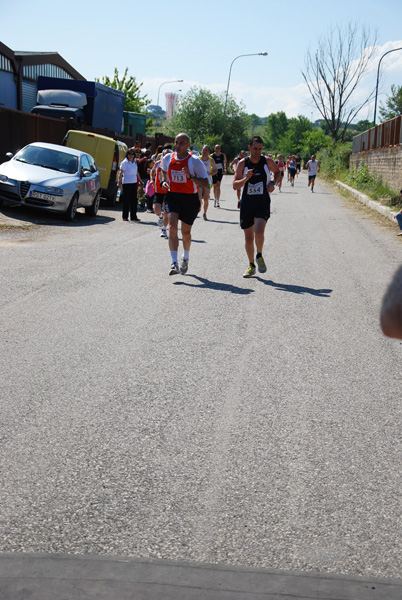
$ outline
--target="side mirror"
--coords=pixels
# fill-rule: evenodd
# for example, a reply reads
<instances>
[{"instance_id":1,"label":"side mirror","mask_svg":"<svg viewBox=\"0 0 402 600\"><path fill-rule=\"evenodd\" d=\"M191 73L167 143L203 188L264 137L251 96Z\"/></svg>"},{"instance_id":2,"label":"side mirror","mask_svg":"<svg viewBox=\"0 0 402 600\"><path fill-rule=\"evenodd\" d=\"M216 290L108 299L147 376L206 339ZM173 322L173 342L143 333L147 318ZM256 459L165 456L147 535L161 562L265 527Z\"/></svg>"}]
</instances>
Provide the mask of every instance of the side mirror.
<instances>
[{"instance_id":1,"label":"side mirror","mask_svg":"<svg viewBox=\"0 0 402 600\"><path fill-rule=\"evenodd\" d=\"M87 169L83 169L82 172L82 176L85 177L90 177L92 176L92 172L91 171Z\"/></svg>"},{"instance_id":2,"label":"side mirror","mask_svg":"<svg viewBox=\"0 0 402 600\"><path fill-rule=\"evenodd\" d=\"M6 154L6 158L8 158L10 160L14 155L13 153L9 152L7 153Z\"/></svg>"}]
</instances>

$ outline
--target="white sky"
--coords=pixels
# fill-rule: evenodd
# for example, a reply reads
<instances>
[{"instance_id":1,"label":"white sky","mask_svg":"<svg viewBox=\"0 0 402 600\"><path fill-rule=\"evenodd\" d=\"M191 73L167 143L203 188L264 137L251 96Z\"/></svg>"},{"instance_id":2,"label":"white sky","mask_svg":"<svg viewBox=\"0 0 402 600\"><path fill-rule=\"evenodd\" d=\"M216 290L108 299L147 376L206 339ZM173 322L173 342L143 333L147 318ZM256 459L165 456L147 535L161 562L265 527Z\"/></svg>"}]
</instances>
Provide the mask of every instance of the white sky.
<instances>
[{"instance_id":1,"label":"white sky","mask_svg":"<svg viewBox=\"0 0 402 600\"><path fill-rule=\"evenodd\" d=\"M3 3L1 41L13 50L28 51L56 51L88 80L112 74L116 66L121 74L127 66L152 103L156 105L159 86L166 81L184 79L183 83L164 84L160 89L159 103L165 109L165 92L188 91L194 84L218 92L226 90L231 62L239 55L268 52L268 57L256 56L240 58L233 63L229 92L244 102L247 112L263 116L283 110L289 118L301 114L314 120L320 117L312 103L301 73L308 48L314 49L319 38L323 37L334 24L346 25L353 20L378 32L376 53L369 76L359 90L361 97L375 87L378 62L384 52L402 46L402 0L345 0L290 3L264 0L249 4L243 0L224 1L158 0L151 2L112 3L105 0L81 2L56 3L46 0L36 3L21 0L13 3ZM392 84L402 85L402 50L386 56L381 63L382 77L378 105L386 99ZM373 102L359 117L372 119L375 106Z\"/></svg>"}]
</instances>

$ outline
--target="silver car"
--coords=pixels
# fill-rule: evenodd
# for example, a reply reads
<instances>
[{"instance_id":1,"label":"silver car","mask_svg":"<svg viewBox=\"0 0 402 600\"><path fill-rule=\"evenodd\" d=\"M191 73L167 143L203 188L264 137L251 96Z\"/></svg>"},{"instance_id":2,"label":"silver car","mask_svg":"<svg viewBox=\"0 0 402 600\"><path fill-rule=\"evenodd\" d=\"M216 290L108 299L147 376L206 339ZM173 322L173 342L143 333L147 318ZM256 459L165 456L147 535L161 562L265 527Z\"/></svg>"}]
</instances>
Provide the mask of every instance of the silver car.
<instances>
[{"instance_id":1,"label":"silver car","mask_svg":"<svg viewBox=\"0 0 402 600\"><path fill-rule=\"evenodd\" d=\"M0 206L5 201L17 204L40 208L52 212L62 213L67 220L72 221L76 214L77 208L84 207L87 214L95 216L99 209L101 194L100 176L93 158L89 154L64 146L46 143L36 142L26 146L15 155L9 154L10 160L0 165Z\"/></svg>"}]
</instances>

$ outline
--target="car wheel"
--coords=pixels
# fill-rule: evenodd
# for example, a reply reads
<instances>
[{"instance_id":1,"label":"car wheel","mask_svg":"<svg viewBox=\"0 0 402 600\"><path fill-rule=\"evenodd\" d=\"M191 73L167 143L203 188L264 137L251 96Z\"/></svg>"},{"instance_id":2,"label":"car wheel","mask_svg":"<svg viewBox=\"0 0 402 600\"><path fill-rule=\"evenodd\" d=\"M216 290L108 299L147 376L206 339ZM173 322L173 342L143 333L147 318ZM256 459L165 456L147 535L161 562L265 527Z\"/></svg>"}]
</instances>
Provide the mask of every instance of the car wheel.
<instances>
[{"instance_id":1,"label":"car wheel","mask_svg":"<svg viewBox=\"0 0 402 600\"><path fill-rule=\"evenodd\" d=\"M74 195L65 214L65 219L68 221L73 221L76 215L77 210L78 206L78 194L74 194Z\"/></svg>"},{"instance_id":2,"label":"car wheel","mask_svg":"<svg viewBox=\"0 0 402 600\"><path fill-rule=\"evenodd\" d=\"M98 191L93 202L91 206L86 208L85 209L86 214L92 216L96 216L97 213L99 209L100 203L101 198L100 191Z\"/></svg>"}]
</instances>

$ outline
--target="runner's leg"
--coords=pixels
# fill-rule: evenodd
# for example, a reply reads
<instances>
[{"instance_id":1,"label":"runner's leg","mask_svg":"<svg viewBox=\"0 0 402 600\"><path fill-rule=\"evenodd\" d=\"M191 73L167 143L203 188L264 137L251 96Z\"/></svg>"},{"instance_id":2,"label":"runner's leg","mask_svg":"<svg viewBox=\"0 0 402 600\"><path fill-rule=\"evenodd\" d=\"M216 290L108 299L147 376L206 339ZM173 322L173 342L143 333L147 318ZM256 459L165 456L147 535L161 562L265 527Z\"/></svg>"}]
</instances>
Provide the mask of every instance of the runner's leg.
<instances>
[{"instance_id":1,"label":"runner's leg","mask_svg":"<svg viewBox=\"0 0 402 600\"><path fill-rule=\"evenodd\" d=\"M178 236L178 213L169 213L168 217L169 227L169 239L168 237L169 245L169 250L172 252L176 251L177 253L179 243Z\"/></svg>"},{"instance_id":2,"label":"runner's leg","mask_svg":"<svg viewBox=\"0 0 402 600\"><path fill-rule=\"evenodd\" d=\"M266 223L265 219L261 218L256 218L254 222L254 235L257 254L262 254L263 250L264 243L265 237L265 231Z\"/></svg>"},{"instance_id":3,"label":"runner's leg","mask_svg":"<svg viewBox=\"0 0 402 600\"><path fill-rule=\"evenodd\" d=\"M192 225L189 225L185 223L181 222L181 232L182 238L183 248L186 252L190 250L191 242L191 231Z\"/></svg>"},{"instance_id":4,"label":"runner's leg","mask_svg":"<svg viewBox=\"0 0 402 600\"><path fill-rule=\"evenodd\" d=\"M254 225L246 229L244 229L245 241L245 248L248 259L250 264L255 262L254 261L255 257L254 240Z\"/></svg>"}]
</instances>

